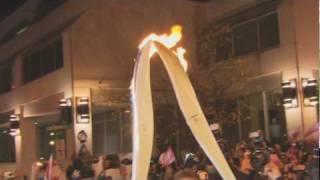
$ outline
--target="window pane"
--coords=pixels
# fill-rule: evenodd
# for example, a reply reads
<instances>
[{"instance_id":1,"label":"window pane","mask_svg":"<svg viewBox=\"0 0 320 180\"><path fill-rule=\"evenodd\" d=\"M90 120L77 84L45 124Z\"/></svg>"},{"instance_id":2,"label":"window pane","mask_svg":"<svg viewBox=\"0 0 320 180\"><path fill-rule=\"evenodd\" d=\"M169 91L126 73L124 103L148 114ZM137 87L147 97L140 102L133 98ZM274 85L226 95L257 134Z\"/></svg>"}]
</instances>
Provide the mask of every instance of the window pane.
<instances>
[{"instance_id":1,"label":"window pane","mask_svg":"<svg viewBox=\"0 0 320 180\"><path fill-rule=\"evenodd\" d=\"M33 54L28 57L27 58L24 62L24 67L23 65L25 76L25 82L29 82L33 80L37 79L37 77L41 76L40 65L40 54Z\"/></svg>"},{"instance_id":2,"label":"window pane","mask_svg":"<svg viewBox=\"0 0 320 180\"><path fill-rule=\"evenodd\" d=\"M56 69L63 67L63 43L61 37L60 39L56 41L55 46L55 57Z\"/></svg>"},{"instance_id":3,"label":"window pane","mask_svg":"<svg viewBox=\"0 0 320 180\"><path fill-rule=\"evenodd\" d=\"M44 75L49 73L55 70L55 50L53 46L52 45L44 49L43 50L41 53L39 53L41 57L41 73Z\"/></svg>"},{"instance_id":4,"label":"window pane","mask_svg":"<svg viewBox=\"0 0 320 180\"><path fill-rule=\"evenodd\" d=\"M119 153L120 151L120 119L118 118L113 118L109 120L107 120L106 125L106 133L107 149L107 153L110 154L115 153Z\"/></svg>"},{"instance_id":5,"label":"window pane","mask_svg":"<svg viewBox=\"0 0 320 180\"><path fill-rule=\"evenodd\" d=\"M261 48L267 48L275 46L279 44L280 43L279 36L278 16L278 15L279 14L275 13L270 15L269 15L260 19L259 21L260 31L260 38Z\"/></svg>"},{"instance_id":6,"label":"window pane","mask_svg":"<svg viewBox=\"0 0 320 180\"><path fill-rule=\"evenodd\" d=\"M265 130L264 123L263 108L263 104L262 93L255 93L244 96L238 98L238 102L240 114L241 123L240 127L242 132L242 138L248 138L249 133L253 131L259 130L259 129L264 131Z\"/></svg>"},{"instance_id":7,"label":"window pane","mask_svg":"<svg viewBox=\"0 0 320 180\"><path fill-rule=\"evenodd\" d=\"M256 21L252 21L252 22L247 23L234 28L234 36L235 54L236 56L243 55L257 50L258 49L257 42L257 25Z\"/></svg>"},{"instance_id":8,"label":"window pane","mask_svg":"<svg viewBox=\"0 0 320 180\"><path fill-rule=\"evenodd\" d=\"M25 82L29 82L31 81L39 78L62 67L63 65L62 43L62 39L60 38L58 39L52 43L26 56L23 63L24 81Z\"/></svg>"},{"instance_id":9,"label":"window pane","mask_svg":"<svg viewBox=\"0 0 320 180\"><path fill-rule=\"evenodd\" d=\"M11 90L12 82L12 65L10 64L6 64L2 66L0 66L0 94L2 93L9 92L7 91Z\"/></svg>"},{"instance_id":10,"label":"window pane","mask_svg":"<svg viewBox=\"0 0 320 180\"><path fill-rule=\"evenodd\" d=\"M129 113L124 113L123 116L122 126L123 144L123 152L126 153L132 152L132 125L131 114Z\"/></svg>"},{"instance_id":11,"label":"window pane","mask_svg":"<svg viewBox=\"0 0 320 180\"><path fill-rule=\"evenodd\" d=\"M95 155L111 154L116 153L120 153L121 138L120 123L121 123L120 118L120 113L115 110L98 110L101 112L97 112L93 114L93 146L94 144L93 150ZM94 108L94 112L97 108Z\"/></svg>"},{"instance_id":12,"label":"window pane","mask_svg":"<svg viewBox=\"0 0 320 180\"><path fill-rule=\"evenodd\" d=\"M2 130L0 133L0 142L1 146L0 151L0 163L4 163L15 162L15 148L14 137L10 136L8 133L4 133Z\"/></svg>"}]
</instances>

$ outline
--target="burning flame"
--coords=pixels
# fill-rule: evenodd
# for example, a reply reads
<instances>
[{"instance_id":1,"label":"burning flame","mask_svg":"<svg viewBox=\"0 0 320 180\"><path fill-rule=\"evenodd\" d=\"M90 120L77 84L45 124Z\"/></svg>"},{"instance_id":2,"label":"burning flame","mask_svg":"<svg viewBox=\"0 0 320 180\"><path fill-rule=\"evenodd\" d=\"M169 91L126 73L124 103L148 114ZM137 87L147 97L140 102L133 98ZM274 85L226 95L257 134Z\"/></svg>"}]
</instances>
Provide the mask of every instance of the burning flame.
<instances>
[{"instance_id":1,"label":"burning flame","mask_svg":"<svg viewBox=\"0 0 320 180\"><path fill-rule=\"evenodd\" d=\"M182 38L182 27L178 25L174 25L176 26L171 27L171 32L169 35L167 34L158 35L154 33L152 33L145 38L144 39L140 44L138 49L142 49L149 41L156 41L162 44L166 47L170 49L174 48L177 44ZM186 54L186 50L182 47L177 47L175 52L173 49L173 51L176 55L178 58L180 63L183 67L185 71L187 71L187 67L188 65L186 60L184 57L185 52ZM157 51L156 47L155 47L152 45L150 52L150 57Z\"/></svg>"}]
</instances>

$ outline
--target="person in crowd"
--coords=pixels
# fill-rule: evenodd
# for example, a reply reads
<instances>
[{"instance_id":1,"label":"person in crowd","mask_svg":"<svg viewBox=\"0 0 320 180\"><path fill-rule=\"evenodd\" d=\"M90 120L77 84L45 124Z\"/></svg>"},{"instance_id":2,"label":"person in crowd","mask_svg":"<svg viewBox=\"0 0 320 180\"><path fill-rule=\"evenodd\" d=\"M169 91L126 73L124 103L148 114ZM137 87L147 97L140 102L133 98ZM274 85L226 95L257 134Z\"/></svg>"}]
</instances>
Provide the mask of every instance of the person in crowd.
<instances>
[{"instance_id":1,"label":"person in crowd","mask_svg":"<svg viewBox=\"0 0 320 180\"><path fill-rule=\"evenodd\" d=\"M198 178L201 180L208 180L209 178L208 172L206 170L205 164L199 164L197 170L196 175L197 173Z\"/></svg>"},{"instance_id":2,"label":"person in crowd","mask_svg":"<svg viewBox=\"0 0 320 180\"><path fill-rule=\"evenodd\" d=\"M120 168L120 161L118 155L114 154L113 155L109 155L107 156L105 161L104 162L104 170L99 174L99 178L97 179L101 179L103 180L108 178L112 178L112 180L122 180Z\"/></svg>"},{"instance_id":3,"label":"person in crowd","mask_svg":"<svg viewBox=\"0 0 320 180\"><path fill-rule=\"evenodd\" d=\"M249 180L250 179L252 179L254 169L251 163L251 152L248 150L246 150L243 157L240 161L240 170L243 175L243 177L244 177Z\"/></svg>"},{"instance_id":4,"label":"person in crowd","mask_svg":"<svg viewBox=\"0 0 320 180\"><path fill-rule=\"evenodd\" d=\"M310 153L306 162L306 166L309 179L310 180L319 180L319 169L320 171L319 163L320 165L319 158L319 148L317 148L313 150L313 153Z\"/></svg>"},{"instance_id":5,"label":"person in crowd","mask_svg":"<svg viewBox=\"0 0 320 180\"><path fill-rule=\"evenodd\" d=\"M72 163L72 165L67 168L67 173L66 171L67 177L68 179L73 180L81 180L82 176L83 178L83 174L81 174L81 172L84 166L83 162L79 158L75 158Z\"/></svg>"},{"instance_id":6,"label":"person in crowd","mask_svg":"<svg viewBox=\"0 0 320 180\"><path fill-rule=\"evenodd\" d=\"M196 174L191 170L180 170L182 171L178 171L174 176L173 180L200 180Z\"/></svg>"},{"instance_id":7,"label":"person in crowd","mask_svg":"<svg viewBox=\"0 0 320 180\"><path fill-rule=\"evenodd\" d=\"M264 170L263 174L266 178L266 180L280 180L282 179L282 175L280 169L280 160L277 154L273 153L269 155L269 159L268 163L264 166Z\"/></svg>"},{"instance_id":8,"label":"person in crowd","mask_svg":"<svg viewBox=\"0 0 320 180\"><path fill-rule=\"evenodd\" d=\"M66 178L64 173L59 165L56 161L53 161L51 180L65 180Z\"/></svg>"},{"instance_id":9,"label":"person in crowd","mask_svg":"<svg viewBox=\"0 0 320 180\"><path fill-rule=\"evenodd\" d=\"M121 163L121 175L123 179L124 180L130 180L132 175L132 161L130 159L126 158L122 160Z\"/></svg>"},{"instance_id":10,"label":"person in crowd","mask_svg":"<svg viewBox=\"0 0 320 180\"><path fill-rule=\"evenodd\" d=\"M168 146L167 150L161 153L159 159L159 163L161 166L163 170L163 179L166 180L171 180L173 179L174 173L176 169L176 158L174 154L173 150L171 146Z\"/></svg>"}]
</instances>

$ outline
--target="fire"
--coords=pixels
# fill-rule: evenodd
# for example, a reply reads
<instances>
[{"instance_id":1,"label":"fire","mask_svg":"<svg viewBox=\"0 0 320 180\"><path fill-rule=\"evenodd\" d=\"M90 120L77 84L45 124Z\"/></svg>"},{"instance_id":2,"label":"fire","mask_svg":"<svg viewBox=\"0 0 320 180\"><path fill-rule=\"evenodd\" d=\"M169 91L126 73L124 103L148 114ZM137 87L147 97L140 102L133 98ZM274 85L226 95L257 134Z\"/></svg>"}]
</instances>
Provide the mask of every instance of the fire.
<instances>
[{"instance_id":1,"label":"fire","mask_svg":"<svg viewBox=\"0 0 320 180\"><path fill-rule=\"evenodd\" d=\"M149 41L155 41L159 42L165 46L166 47L170 49L174 48L177 44L182 38L182 27L178 25L174 25L176 26L171 27L171 32L169 35L167 34L158 35L154 33L152 33L145 38L144 39L140 44L138 49L142 49ZM186 50L185 49L181 47L177 47L175 51L173 49L173 51L177 56L181 65L182 65L185 71L187 71L187 67L188 65L184 55L186 52ZM150 57L158 50L153 46L152 46L150 52Z\"/></svg>"}]
</instances>

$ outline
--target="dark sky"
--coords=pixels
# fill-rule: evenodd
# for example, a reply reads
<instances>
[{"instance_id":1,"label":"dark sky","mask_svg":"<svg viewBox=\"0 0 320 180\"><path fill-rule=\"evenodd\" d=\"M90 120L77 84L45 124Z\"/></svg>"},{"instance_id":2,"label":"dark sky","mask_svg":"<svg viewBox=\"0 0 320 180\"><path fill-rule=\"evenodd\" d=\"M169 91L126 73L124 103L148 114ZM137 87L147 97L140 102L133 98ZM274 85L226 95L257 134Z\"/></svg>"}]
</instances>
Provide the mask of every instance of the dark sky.
<instances>
[{"instance_id":1,"label":"dark sky","mask_svg":"<svg viewBox=\"0 0 320 180\"><path fill-rule=\"evenodd\" d=\"M1 21L7 16L11 13L15 11L14 10L28 0L0 0L0 21Z\"/></svg>"}]
</instances>

